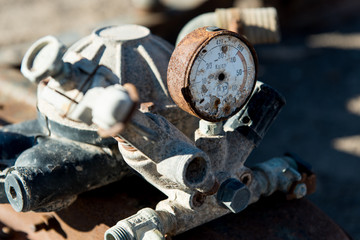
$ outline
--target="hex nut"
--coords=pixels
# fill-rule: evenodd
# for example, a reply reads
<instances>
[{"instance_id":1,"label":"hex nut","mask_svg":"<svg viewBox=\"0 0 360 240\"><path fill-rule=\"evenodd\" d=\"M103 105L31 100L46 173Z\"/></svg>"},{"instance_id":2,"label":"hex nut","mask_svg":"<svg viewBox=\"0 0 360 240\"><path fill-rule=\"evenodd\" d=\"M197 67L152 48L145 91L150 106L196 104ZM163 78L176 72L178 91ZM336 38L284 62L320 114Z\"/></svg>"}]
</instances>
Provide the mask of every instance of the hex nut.
<instances>
[{"instance_id":1,"label":"hex nut","mask_svg":"<svg viewBox=\"0 0 360 240\"><path fill-rule=\"evenodd\" d=\"M250 198L250 192L247 186L245 185L240 181L236 179L232 178L230 178L221 184L217 195L218 201L228 208L228 209L234 213L237 213L243 210L248 206Z\"/></svg>"},{"instance_id":2,"label":"hex nut","mask_svg":"<svg viewBox=\"0 0 360 240\"><path fill-rule=\"evenodd\" d=\"M219 135L223 133L223 123L221 122L211 122L204 120L201 119L199 122L199 128L201 133L207 135L212 136Z\"/></svg>"}]
</instances>

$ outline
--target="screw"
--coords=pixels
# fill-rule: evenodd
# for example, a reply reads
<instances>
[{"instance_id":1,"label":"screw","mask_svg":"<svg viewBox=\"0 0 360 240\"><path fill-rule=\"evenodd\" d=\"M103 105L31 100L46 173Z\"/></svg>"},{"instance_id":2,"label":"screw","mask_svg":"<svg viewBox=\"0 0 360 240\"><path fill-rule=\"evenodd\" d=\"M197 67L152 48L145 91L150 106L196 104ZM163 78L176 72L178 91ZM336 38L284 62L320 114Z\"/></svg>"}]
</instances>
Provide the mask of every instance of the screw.
<instances>
[{"instance_id":1,"label":"screw","mask_svg":"<svg viewBox=\"0 0 360 240\"><path fill-rule=\"evenodd\" d=\"M294 192L293 192L297 199L299 199L303 197L307 194L307 188L305 183L301 183L297 185L296 186L294 190Z\"/></svg>"},{"instance_id":2,"label":"screw","mask_svg":"<svg viewBox=\"0 0 360 240\"><path fill-rule=\"evenodd\" d=\"M246 208L249 202L250 198L250 192L246 185L243 184L243 183L236 179L230 178L221 184L217 195L218 201L222 203L224 205L230 210L234 213L237 213L241 211Z\"/></svg>"}]
</instances>

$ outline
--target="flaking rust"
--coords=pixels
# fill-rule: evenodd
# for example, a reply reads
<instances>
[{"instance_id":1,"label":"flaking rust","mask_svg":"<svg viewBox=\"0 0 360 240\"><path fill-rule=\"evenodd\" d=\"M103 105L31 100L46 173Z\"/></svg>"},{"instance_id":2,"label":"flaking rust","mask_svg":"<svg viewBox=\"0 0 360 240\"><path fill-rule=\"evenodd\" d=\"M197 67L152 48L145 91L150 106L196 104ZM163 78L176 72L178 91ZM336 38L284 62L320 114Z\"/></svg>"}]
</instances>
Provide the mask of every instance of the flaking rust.
<instances>
[{"instance_id":1,"label":"flaking rust","mask_svg":"<svg viewBox=\"0 0 360 240\"><path fill-rule=\"evenodd\" d=\"M168 82L170 94L175 102L184 110L193 115L206 120L215 122L225 120L230 116L236 114L246 102L255 85L256 79L257 58L254 50L250 43L238 34L223 29L204 27L196 30L185 36L175 49L170 60L168 70ZM236 91L242 95L230 98L228 97L236 95ZM250 67L255 71L248 71L248 65L254 65ZM218 97L214 97L206 98L211 94ZM235 86L240 83L238 90Z\"/></svg>"}]
</instances>

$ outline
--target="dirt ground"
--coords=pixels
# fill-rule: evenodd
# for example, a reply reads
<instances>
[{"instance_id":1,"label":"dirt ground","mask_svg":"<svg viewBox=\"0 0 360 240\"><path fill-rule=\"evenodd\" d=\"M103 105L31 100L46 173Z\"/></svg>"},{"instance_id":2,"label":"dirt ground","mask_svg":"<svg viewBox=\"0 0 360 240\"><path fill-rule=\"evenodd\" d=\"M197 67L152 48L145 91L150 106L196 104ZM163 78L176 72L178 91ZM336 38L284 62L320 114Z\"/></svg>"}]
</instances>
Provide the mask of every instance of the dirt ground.
<instances>
[{"instance_id":1,"label":"dirt ground","mask_svg":"<svg viewBox=\"0 0 360 240\"><path fill-rule=\"evenodd\" d=\"M360 92L359 69L360 57L359 50L328 47L324 48L312 48L307 45L306 38L296 40L286 39L278 46L258 47L258 51L262 75L259 79L278 89L285 96L287 103L261 144L251 157L254 161L265 159L282 154L285 151L293 152L312 164L318 178L317 192L309 197L313 202L327 213L356 239L360 239L360 230L358 225L360 218L360 177L359 173L360 165L360 128L359 124Z\"/></svg>"},{"instance_id":2,"label":"dirt ground","mask_svg":"<svg viewBox=\"0 0 360 240\"><path fill-rule=\"evenodd\" d=\"M295 28L290 35L285 30L281 44L255 47L259 58L259 79L277 89L285 96L287 103L261 144L250 157L249 165L288 152L293 152L312 164L318 178L318 187L316 193L308 197L312 201L338 223L355 239L360 239L360 173L360 18L355 17L327 27L310 31L299 30L297 34ZM84 0L75 1L65 0L48 1L42 0L31 1L23 0L0 0L0 66L14 66L18 65L24 51L31 42L42 36L52 34L60 37L67 43L77 39L90 32L94 28L108 23L136 21L136 15L130 15L124 10L132 8L129 1L110 0L106 1Z\"/></svg>"}]
</instances>

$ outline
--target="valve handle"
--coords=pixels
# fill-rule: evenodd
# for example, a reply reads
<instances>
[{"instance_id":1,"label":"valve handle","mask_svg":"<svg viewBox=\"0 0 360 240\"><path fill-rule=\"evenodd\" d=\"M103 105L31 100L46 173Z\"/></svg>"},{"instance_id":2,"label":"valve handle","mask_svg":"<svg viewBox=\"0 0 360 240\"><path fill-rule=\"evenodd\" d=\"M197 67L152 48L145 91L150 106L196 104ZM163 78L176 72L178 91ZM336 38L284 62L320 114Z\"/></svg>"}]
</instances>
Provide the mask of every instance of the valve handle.
<instances>
[{"instance_id":1,"label":"valve handle","mask_svg":"<svg viewBox=\"0 0 360 240\"><path fill-rule=\"evenodd\" d=\"M49 76L55 76L62 72L64 65L62 58L64 53L66 49L65 45L60 42L53 36L49 35L40 39L33 44L28 50L25 55L22 61L21 67L21 71L24 76L32 82L39 83L43 79Z\"/></svg>"}]
</instances>

